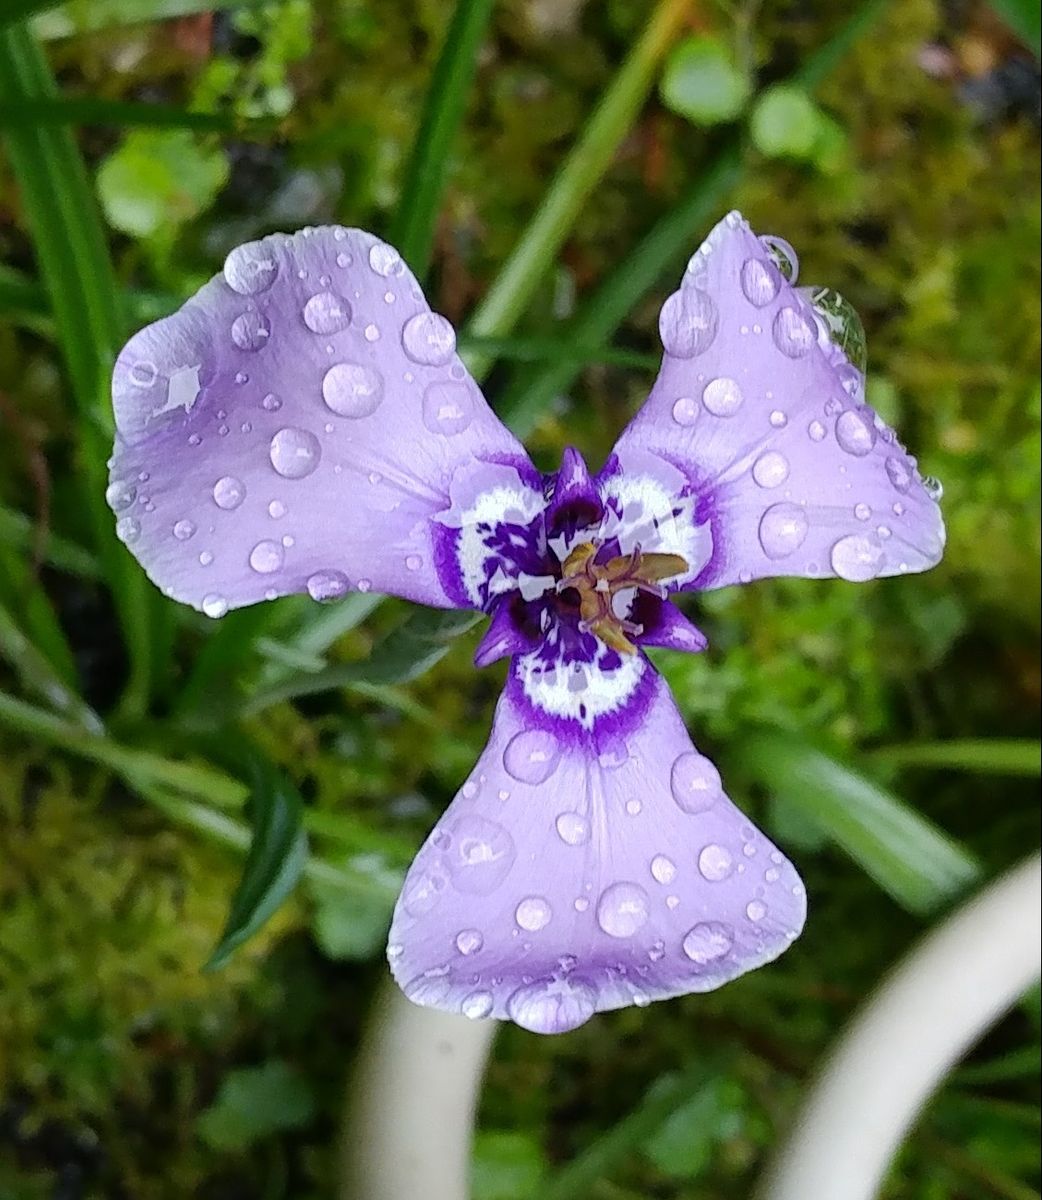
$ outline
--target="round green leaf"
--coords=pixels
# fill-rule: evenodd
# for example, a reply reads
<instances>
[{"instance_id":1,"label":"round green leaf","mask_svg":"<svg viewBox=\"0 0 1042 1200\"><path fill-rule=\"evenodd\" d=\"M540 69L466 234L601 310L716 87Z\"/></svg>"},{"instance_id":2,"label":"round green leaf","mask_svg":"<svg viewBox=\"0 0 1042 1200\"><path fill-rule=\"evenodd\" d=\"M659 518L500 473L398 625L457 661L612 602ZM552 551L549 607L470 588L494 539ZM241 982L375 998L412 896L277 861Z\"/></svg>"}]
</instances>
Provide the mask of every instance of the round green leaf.
<instances>
[{"instance_id":1,"label":"round green leaf","mask_svg":"<svg viewBox=\"0 0 1042 1200\"><path fill-rule=\"evenodd\" d=\"M678 45L669 58L660 87L663 102L671 109L697 125L709 125L733 120L742 112L750 93L750 80L734 61L727 46L717 39L709 37L691 37Z\"/></svg>"},{"instance_id":2,"label":"round green leaf","mask_svg":"<svg viewBox=\"0 0 1042 1200\"><path fill-rule=\"evenodd\" d=\"M822 124L822 115L808 95L800 88L790 85L781 84L766 89L757 100L750 119L750 134L755 145L760 152L769 157L788 157L803 160L813 159Z\"/></svg>"}]
</instances>

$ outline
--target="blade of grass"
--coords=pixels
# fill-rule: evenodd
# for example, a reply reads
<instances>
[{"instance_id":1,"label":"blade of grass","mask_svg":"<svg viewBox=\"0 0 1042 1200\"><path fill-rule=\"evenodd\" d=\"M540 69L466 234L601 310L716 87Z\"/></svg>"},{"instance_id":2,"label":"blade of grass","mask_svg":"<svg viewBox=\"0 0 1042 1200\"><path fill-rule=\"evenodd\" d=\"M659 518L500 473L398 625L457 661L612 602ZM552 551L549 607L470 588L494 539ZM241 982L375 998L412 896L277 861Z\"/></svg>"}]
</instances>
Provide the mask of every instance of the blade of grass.
<instances>
[{"instance_id":1,"label":"blade of grass","mask_svg":"<svg viewBox=\"0 0 1042 1200\"><path fill-rule=\"evenodd\" d=\"M971 739L932 743L924 743L884 747L875 751L871 757L881 764L900 768L913 767L946 769L1015 776L1038 777L1042 772L1042 745L1030 739L997 739Z\"/></svg>"},{"instance_id":2,"label":"blade of grass","mask_svg":"<svg viewBox=\"0 0 1042 1200\"><path fill-rule=\"evenodd\" d=\"M6 106L0 110L0 129L36 125L70 125L165 128L182 128L231 134L240 139L247 139L251 136L269 136L273 128L272 123L240 120L233 114L199 112L169 105L87 98L55 98L23 99L17 106Z\"/></svg>"},{"instance_id":3,"label":"blade of grass","mask_svg":"<svg viewBox=\"0 0 1042 1200\"><path fill-rule=\"evenodd\" d=\"M494 0L458 0L427 93L423 115L403 181L400 202L392 225L390 239L421 280L427 272L438 212L449 166L451 148L460 127L477 63L477 54L491 17Z\"/></svg>"},{"instance_id":4,"label":"blade of grass","mask_svg":"<svg viewBox=\"0 0 1042 1200\"><path fill-rule=\"evenodd\" d=\"M668 266L687 254L713 214L719 211L742 176L741 141L737 137L724 146L710 163L699 171L697 179L675 207L658 222L621 263L583 303L576 317L568 323L563 335L583 345L598 344L609 339L640 298L653 288ZM497 404L501 416L520 437L530 432L548 402L568 388L581 369L578 364L554 364L533 372L517 374ZM816 87L881 16L889 0L867 0L838 32L808 59L794 76L793 81L809 89Z\"/></svg>"},{"instance_id":5,"label":"blade of grass","mask_svg":"<svg viewBox=\"0 0 1042 1200\"><path fill-rule=\"evenodd\" d=\"M44 39L62 38L135 24L146 24L208 12L258 6L267 0L88 0L76 0L72 3L57 6L51 2L35 3L31 0L14 0L17 4L37 10L38 14L33 21L34 34Z\"/></svg>"},{"instance_id":6,"label":"blade of grass","mask_svg":"<svg viewBox=\"0 0 1042 1200\"><path fill-rule=\"evenodd\" d=\"M6 129L4 139L31 229L43 279L48 291L79 414L79 428L85 503L120 618L131 666L124 707L130 713L144 712L149 698L152 648L149 633L152 606L144 577L115 537L114 524L104 497L112 425L107 396L112 363L125 331L118 289L86 169L68 128L31 127ZM0 98L15 106L22 101L54 98L55 84L39 47L23 25L0 31Z\"/></svg>"},{"instance_id":7,"label":"blade of grass","mask_svg":"<svg viewBox=\"0 0 1042 1200\"><path fill-rule=\"evenodd\" d=\"M571 231L585 203L610 164L618 146L629 131L654 82L661 62L691 10L688 0L659 0L648 24L585 126L582 136L563 163L532 220L469 323L468 333L481 336L496 336L509 332L530 302L539 283ZM469 367L480 378L492 363L487 355L470 355Z\"/></svg>"},{"instance_id":8,"label":"blade of grass","mask_svg":"<svg viewBox=\"0 0 1042 1200\"><path fill-rule=\"evenodd\" d=\"M50 599L37 578L32 567L32 559L17 554L8 547L0 545L0 601L10 610L19 614L20 627L43 655L53 671L69 689L75 689L76 674L73 655Z\"/></svg>"},{"instance_id":9,"label":"blade of grass","mask_svg":"<svg viewBox=\"0 0 1042 1200\"><path fill-rule=\"evenodd\" d=\"M96 559L91 553L75 543L49 532L41 547L44 562L58 570L87 579L96 580L102 576ZM26 515L0 505L0 552L5 547L21 552L23 556L35 552L34 524Z\"/></svg>"},{"instance_id":10,"label":"blade of grass","mask_svg":"<svg viewBox=\"0 0 1042 1200\"><path fill-rule=\"evenodd\" d=\"M60 0L3 0L0 4L0 30L14 23L57 6Z\"/></svg>"}]
</instances>

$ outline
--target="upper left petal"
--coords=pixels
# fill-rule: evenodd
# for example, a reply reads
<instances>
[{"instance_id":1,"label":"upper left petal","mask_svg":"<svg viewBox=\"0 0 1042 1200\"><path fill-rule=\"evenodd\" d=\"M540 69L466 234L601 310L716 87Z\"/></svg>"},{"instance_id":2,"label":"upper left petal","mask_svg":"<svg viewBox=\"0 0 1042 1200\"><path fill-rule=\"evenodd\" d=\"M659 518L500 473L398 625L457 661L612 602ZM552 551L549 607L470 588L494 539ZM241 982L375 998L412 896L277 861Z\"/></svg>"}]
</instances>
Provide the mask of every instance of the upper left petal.
<instances>
[{"instance_id":1,"label":"upper left petal","mask_svg":"<svg viewBox=\"0 0 1042 1200\"><path fill-rule=\"evenodd\" d=\"M449 505L453 473L480 460L529 466L523 448L496 418L457 356L452 325L431 310L415 280L395 250L363 231L331 227L269 237L233 250L219 274L177 313L137 333L120 354L112 380L117 433L108 498L118 515L117 532L165 592L213 615L277 595L307 591L318 598L333 598L351 587L387 592L432 605L453 605L437 567L445 536L431 518Z\"/></svg>"}]
</instances>

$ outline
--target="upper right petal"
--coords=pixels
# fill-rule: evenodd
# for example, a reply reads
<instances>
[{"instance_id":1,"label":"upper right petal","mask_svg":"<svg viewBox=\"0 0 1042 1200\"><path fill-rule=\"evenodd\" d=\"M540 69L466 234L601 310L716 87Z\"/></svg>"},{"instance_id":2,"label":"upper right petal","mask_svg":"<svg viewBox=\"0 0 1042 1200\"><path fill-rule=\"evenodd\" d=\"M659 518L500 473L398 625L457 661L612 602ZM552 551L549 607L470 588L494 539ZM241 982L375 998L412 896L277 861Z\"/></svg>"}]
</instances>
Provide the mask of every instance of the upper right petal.
<instances>
[{"instance_id":1,"label":"upper right petal","mask_svg":"<svg viewBox=\"0 0 1042 1200\"><path fill-rule=\"evenodd\" d=\"M431 311L418 284L394 249L362 230L329 227L270 237L232 250L222 272L178 312L140 331L120 353L112 380L117 432L108 498L118 515L117 531L164 592L212 615L266 598L306 591L320 599L369 588L441 607L460 603L444 582L444 528L431 518L450 505L450 486L457 471L485 460L531 470L523 448L497 419L455 352L455 333L447 320Z\"/></svg>"}]
</instances>

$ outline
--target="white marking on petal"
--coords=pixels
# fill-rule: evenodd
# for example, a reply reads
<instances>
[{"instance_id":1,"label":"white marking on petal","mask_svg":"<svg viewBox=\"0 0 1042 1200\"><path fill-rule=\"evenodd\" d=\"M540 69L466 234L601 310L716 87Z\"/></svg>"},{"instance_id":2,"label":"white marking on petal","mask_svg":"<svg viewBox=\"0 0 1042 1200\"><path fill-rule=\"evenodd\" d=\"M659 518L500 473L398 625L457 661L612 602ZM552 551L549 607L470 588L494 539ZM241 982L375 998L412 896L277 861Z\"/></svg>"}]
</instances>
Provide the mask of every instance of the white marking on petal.
<instances>
[{"instance_id":1,"label":"white marking on petal","mask_svg":"<svg viewBox=\"0 0 1042 1200\"><path fill-rule=\"evenodd\" d=\"M573 719L589 730L598 719L622 708L632 697L645 671L645 661L638 655L625 656L617 668L606 671L600 664L604 655L595 662L547 665L536 653L520 656L516 661L517 674L526 696L533 705L553 717Z\"/></svg>"}]
</instances>

